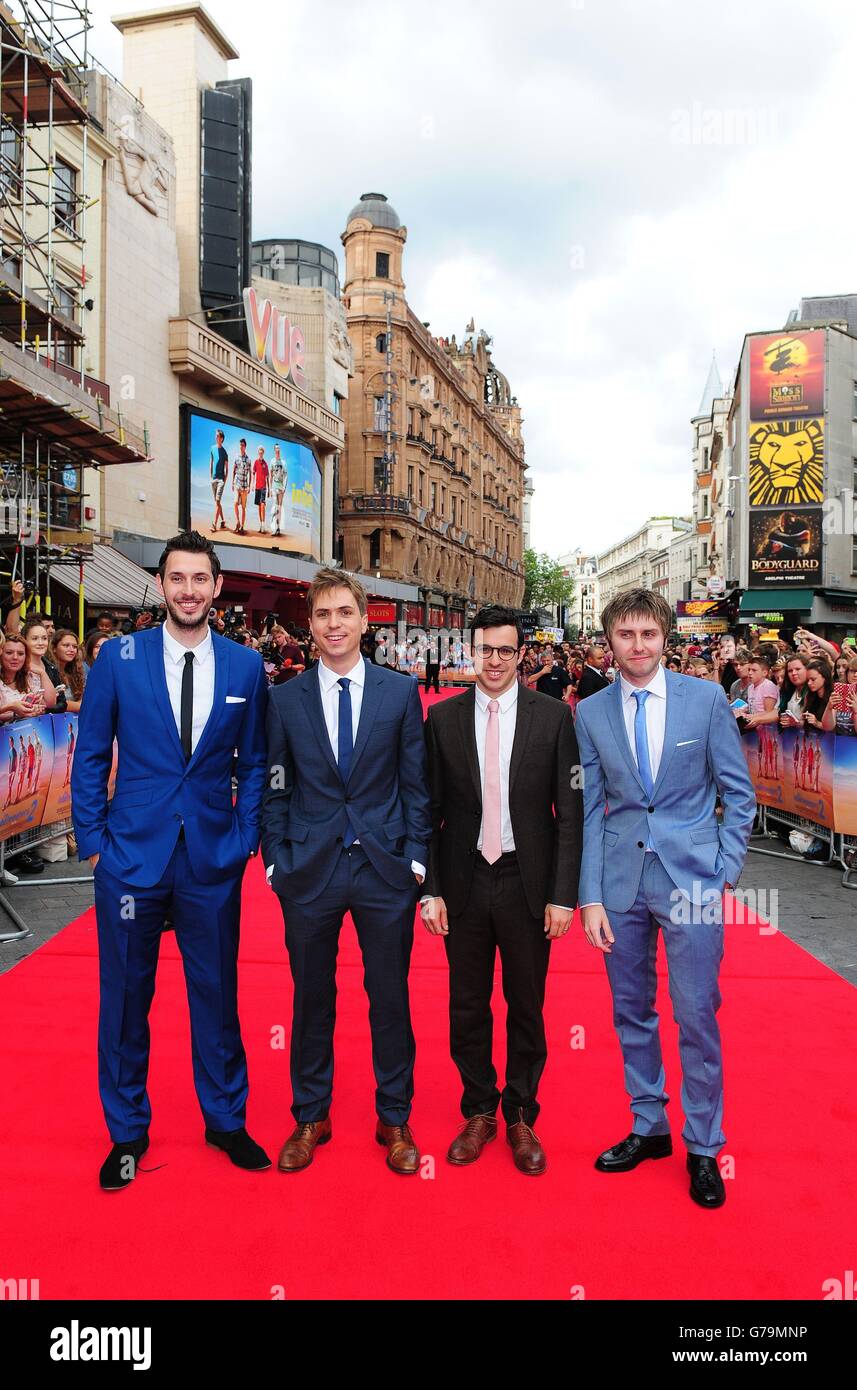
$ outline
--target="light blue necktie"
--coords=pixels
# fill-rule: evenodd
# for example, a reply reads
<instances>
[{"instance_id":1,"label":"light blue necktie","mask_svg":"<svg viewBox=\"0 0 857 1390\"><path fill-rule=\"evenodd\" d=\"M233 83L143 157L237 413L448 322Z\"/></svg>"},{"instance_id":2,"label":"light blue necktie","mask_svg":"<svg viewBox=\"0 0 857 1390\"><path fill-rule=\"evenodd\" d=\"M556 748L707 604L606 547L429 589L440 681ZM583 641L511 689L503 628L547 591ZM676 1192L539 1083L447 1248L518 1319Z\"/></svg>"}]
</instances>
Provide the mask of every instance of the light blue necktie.
<instances>
[{"instance_id":1,"label":"light blue necktie","mask_svg":"<svg viewBox=\"0 0 857 1390\"><path fill-rule=\"evenodd\" d=\"M647 724L645 704L651 692L643 690L633 692L637 705L634 724L636 755L638 769L646 794L650 801L653 793L654 783L652 775L647 734ZM647 831L646 848L652 849L651 838Z\"/></svg>"}]
</instances>

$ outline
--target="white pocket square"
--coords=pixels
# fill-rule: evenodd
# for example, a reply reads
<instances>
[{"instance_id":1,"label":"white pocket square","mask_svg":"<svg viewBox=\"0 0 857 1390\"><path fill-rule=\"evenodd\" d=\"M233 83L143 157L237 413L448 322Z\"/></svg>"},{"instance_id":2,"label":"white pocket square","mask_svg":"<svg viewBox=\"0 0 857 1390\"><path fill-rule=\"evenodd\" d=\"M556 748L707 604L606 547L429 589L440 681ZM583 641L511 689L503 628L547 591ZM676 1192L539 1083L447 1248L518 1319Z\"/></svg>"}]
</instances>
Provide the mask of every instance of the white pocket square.
<instances>
[{"instance_id":1,"label":"white pocket square","mask_svg":"<svg viewBox=\"0 0 857 1390\"><path fill-rule=\"evenodd\" d=\"M697 738L698 739L691 739L677 742L676 747L687 746L694 743L701 741Z\"/></svg>"},{"instance_id":2,"label":"white pocket square","mask_svg":"<svg viewBox=\"0 0 857 1390\"><path fill-rule=\"evenodd\" d=\"M246 697L241 697L228 695L224 698L226 698L226 703L242 703L246 702Z\"/></svg>"}]
</instances>

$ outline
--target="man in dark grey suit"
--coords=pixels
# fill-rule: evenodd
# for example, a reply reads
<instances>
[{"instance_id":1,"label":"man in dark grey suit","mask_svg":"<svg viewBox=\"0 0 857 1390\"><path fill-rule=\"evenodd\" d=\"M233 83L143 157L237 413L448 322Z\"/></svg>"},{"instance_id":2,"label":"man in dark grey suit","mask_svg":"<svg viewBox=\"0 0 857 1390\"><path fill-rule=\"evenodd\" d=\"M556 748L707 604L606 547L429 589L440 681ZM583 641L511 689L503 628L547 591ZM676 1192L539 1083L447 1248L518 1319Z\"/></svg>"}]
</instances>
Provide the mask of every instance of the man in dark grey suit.
<instances>
[{"instance_id":1,"label":"man in dark grey suit","mask_svg":"<svg viewBox=\"0 0 857 1390\"><path fill-rule=\"evenodd\" d=\"M533 1127L540 1109L535 1094L548 1055L542 1014L551 941L566 933L577 899L582 833L582 801L577 744L571 711L566 704L520 685L516 676L525 646L516 611L498 606L484 609L475 619L473 648L476 686L460 696L432 706L426 726L429 785L432 807L432 837L422 910L427 930L444 938L450 970L450 1050L462 1077L464 1125L446 1155L452 1164L472 1163L497 1133L496 1108L501 1104L516 1167L530 1176L545 1172L547 1158ZM495 957L499 948L508 1013L506 1083L501 1097L493 1064L491 998Z\"/></svg>"}]
</instances>

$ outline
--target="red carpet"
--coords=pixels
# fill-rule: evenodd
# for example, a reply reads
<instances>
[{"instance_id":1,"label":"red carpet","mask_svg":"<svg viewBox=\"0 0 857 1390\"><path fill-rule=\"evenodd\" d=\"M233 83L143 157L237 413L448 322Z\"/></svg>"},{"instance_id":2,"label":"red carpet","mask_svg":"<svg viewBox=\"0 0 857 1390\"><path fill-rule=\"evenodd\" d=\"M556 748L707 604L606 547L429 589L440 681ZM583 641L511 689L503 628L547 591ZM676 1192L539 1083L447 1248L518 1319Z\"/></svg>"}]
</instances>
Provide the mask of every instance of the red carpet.
<instances>
[{"instance_id":1,"label":"red carpet","mask_svg":"<svg viewBox=\"0 0 857 1390\"><path fill-rule=\"evenodd\" d=\"M152 1021L152 1144L138 1179L125 1193L101 1194L96 1172L109 1147L96 1091L97 964L94 913L87 913L0 981L5 1057L0 1162L3 1198L0 1278L39 1279L42 1298L270 1298L281 1289L287 1299L568 1299L581 1285L586 1299L822 1298L822 1283L853 1268L855 1226L853 1041L857 1019L857 991L785 938L742 925L728 929L721 1012L727 1081L726 1130L735 1173L722 1211L702 1212L689 1201L682 1144L671 1159L610 1178L593 1170L593 1157L631 1127L603 963L585 943L578 925L553 950L546 1011L550 1051L538 1128L550 1159L548 1175L534 1181L517 1173L502 1137L468 1170L447 1166L443 1155L459 1121L457 1076L448 1057L443 945L418 926L410 984L418 1048L413 1129L424 1153L435 1159L432 1175L407 1179L390 1174L375 1142L367 1009L354 930L346 923L340 953L333 1140L302 1175L244 1174L202 1143L202 1123L193 1093L184 983L174 940L165 938ZM291 1125L287 1051L291 989L278 904L264 885L257 860L245 882L239 1001L252 1081L248 1128L275 1155ZM676 1036L664 979L661 1000L673 1137L681 1127ZM498 981L496 999L500 1042L504 1009ZM571 1047L572 1032L583 1027L586 1047Z\"/></svg>"}]
</instances>

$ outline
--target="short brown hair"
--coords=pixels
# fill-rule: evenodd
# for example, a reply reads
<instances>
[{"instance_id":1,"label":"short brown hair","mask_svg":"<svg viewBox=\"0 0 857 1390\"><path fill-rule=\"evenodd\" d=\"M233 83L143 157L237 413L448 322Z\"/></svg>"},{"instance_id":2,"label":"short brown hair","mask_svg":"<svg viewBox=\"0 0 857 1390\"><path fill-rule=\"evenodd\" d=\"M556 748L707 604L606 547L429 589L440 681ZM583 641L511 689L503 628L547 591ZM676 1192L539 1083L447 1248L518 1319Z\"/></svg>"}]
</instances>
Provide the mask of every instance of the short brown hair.
<instances>
[{"instance_id":1,"label":"short brown hair","mask_svg":"<svg viewBox=\"0 0 857 1390\"><path fill-rule=\"evenodd\" d=\"M317 570L307 592L307 608L311 619L314 607L319 595L338 587L344 587L353 595L361 615L367 614L367 594L360 581L346 571L327 566Z\"/></svg>"},{"instance_id":2,"label":"short brown hair","mask_svg":"<svg viewBox=\"0 0 857 1390\"><path fill-rule=\"evenodd\" d=\"M666 638L672 626L673 616L671 607L664 598L650 590L642 588L637 588L616 596L606 605L601 614L601 622L609 641L612 630L621 620L635 615L650 618L656 622Z\"/></svg>"}]
</instances>

